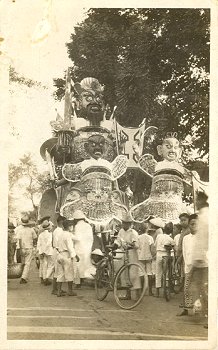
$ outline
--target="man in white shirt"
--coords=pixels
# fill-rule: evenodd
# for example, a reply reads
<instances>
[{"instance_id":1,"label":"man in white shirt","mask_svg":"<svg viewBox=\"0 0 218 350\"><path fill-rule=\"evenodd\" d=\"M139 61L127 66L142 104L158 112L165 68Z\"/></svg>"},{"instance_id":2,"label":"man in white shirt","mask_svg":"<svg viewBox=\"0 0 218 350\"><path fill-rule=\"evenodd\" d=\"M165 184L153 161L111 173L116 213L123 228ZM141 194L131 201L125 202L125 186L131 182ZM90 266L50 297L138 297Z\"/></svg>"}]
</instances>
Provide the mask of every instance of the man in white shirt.
<instances>
[{"instance_id":1,"label":"man in white shirt","mask_svg":"<svg viewBox=\"0 0 218 350\"><path fill-rule=\"evenodd\" d=\"M63 220L63 232L59 235L58 240L56 245L58 253L57 258L57 297L63 296L61 288L63 282L68 282L68 296L75 296L77 295L73 290L73 284L75 272L74 263L79 261L79 258L76 253L74 247L71 230L73 225L72 221L68 220Z\"/></svg>"},{"instance_id":2,"label":"man in white shirt","mask_svg":"<svg viewBox=\"0 0 218 350\"><path fill-rule=\"evenodd\" d=\"M81 210L76 210L73 215L74 223L74 234L75 242L74 244L76 253L79 257L80 260L78 264L78 270L79 274L80 282L86 278L93 279L93 275L94 275L96 270L91 261L91 255L94 237L93 239L93 233L91 225L85 221L85 216Z\"/></svg>"},{"instance_id":3,"label":"man in white shirt","mask_svg":"<svg viewBox=\"0 0 218 350\"><path fill-rule=\"evenodd\" d=\"M57 219L57 228L54 230L52 234L53 238L53 252L52 256L54 267L53 281L52 284L53 286L51 294L57 295L57 282L58 264L57 260L58 250L58 241L59 237L63 234L63 221L66 220L63 216L59 215ZM61 289L61 294L64 295L67 293Z\"/></svg>"},{"instance_id":4,"label":"man in white shirt","mask_svg":"<svg viewBox=\"0 0 218 350\"><path fill-rule=\"evenodd\" d=\"M19 245L21 253L21 260L24 267L20 282L20 284L24 284L28 282L27 281L29 273L30 266L33 256L33 247L37 239L37 237L36 233L34 229L30 227L31 224L28 216L26 216L21 219L22 225L23 227L19 229L17 237L19 241Z\"/></svg>"},{"instance_id":5,"label":"man in white shirt","mask_svg":"<svg viewBox=\"0 0 218 350\"><path fill-rule=\"evenodd\" d=\"M193 307L193 300L192 295L190 289L191 285L192 267L192 257L193 251L194 235L196 234L197 228L197 218L198 218L197 214L193 214L189 216L189 225L190 233L183 238L182 244L182 248L184 263L184 268L185 278L184 283L183 304L183 311L177 316L183 316L188 315L188 309Z\"/></svg>"},{"instance_id":6,"label":"man in white shirt","mask_svg":"<svg viewBox=\"0 0 218 350\"><path fill-rule=\"evenodd\" d=\"M45 285L49 285L52 283L48 280L53 275L54 265L52 257L53 252L52 243L52 233L53 232L49 231L50 226L50 222L45 220L42 225L43 230L40 234L38 238L37 247L37 251L39 252L40 258L40 264L42 264L41 268L39 271L41 282Z\"/></svg>"}]
</instances>

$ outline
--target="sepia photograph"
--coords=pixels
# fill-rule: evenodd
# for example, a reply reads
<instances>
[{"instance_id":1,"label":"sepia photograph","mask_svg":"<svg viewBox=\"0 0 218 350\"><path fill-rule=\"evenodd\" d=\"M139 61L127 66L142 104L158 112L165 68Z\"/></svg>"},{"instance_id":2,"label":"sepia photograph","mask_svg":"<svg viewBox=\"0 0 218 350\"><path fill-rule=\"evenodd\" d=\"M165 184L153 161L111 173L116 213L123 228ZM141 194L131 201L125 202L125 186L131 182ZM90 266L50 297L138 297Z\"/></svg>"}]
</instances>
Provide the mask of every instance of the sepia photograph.
<instances>
[{"instance_id":1,"label":"sepia photograph","mask_svg":"<svg viewBox=\"0 0 218 350\"><path fill-rule=\"evenodd\" d=\"M3 282L0 331L3 349L215 349L217 334L217 296L216 181L217 177L216 132L217 99L214 86L217 82L216 32L218 23L217 3L210 1L172 1L118 2L51 0L10 0L1 5L1 27L0 40L2 85L4 96L1 103L4 117L1 130L3 150L2 163L6 175L1 174L1 222L2 226L0 275Z\"/></svg>"}]
</instances>

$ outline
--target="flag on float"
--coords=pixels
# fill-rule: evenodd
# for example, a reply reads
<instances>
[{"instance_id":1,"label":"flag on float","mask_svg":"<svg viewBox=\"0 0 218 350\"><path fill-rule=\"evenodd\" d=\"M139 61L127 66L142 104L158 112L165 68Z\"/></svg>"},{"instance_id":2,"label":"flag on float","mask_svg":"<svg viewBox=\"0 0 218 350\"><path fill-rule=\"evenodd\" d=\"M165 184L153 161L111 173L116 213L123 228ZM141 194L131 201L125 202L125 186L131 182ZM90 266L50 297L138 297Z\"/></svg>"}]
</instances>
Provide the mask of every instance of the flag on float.
<instances>
[{"instance_id":1,"label":"flag on float","mask_svg":"<svg viewBox=\"0 0 218 350\"><path fill-rule=\"evenodd\" d=\"M118 146L118 153L121 154L126 155L129 161L127 166L130 168L136 168L138 167L137 163L138 163L136 152L135 154L133 145L137 145L139 149L139 152L142 153L143 147L143 140L142 142L144 132L145 130L145 120L141 123L139 127L127 127L121 126L114 118L114 126L116 138L116 142Z\"/></svg>"}]
</instances>

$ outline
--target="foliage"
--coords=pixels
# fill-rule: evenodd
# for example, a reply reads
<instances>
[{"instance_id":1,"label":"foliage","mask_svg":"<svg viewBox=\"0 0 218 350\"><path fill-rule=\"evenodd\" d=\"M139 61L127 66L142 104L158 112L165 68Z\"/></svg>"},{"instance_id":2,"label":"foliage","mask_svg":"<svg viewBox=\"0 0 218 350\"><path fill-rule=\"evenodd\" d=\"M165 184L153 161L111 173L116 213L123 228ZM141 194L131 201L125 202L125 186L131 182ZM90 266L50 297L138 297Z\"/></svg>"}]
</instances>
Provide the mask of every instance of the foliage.
<instances>
[{"instance_id":1,"label":"foliage","mask_svg":"<svg viewBox=\"0 0 218 350\"><path fill-rule=\"evenodd\" d=\"M41 84L43 83L39 82L38 82L31 79L26 78L23 76L19 74L15 71L14 67L10 66L9 69L9 82L16 82L22 85L25 85L30 88L33 87L40 87L44 89L47 89L47 87Z\"/></svg>"},{"instance_id":2,"label":"foliage","mask_svg":"<svg viewBox=\"0 0 218 350\"><path fill-rule=\"evenodd\" d=\"M39 195L45 191L46 189L51 188L50 178L48 172L39 173L36 165L33 161L30 153L24 155L19 161L17 165L13 164L9 164L8 178L9 180L9 196L10 201L9 204L12 205L12 194L16 185L21 189L20 193L27 198L31 200L32 204L34 210L37 210L36 199Z\"/></svg>"},{"instance_id":3,"label":"foliage","mask_svg":"<svg viewBox=\"0 0 218 350\"><path fill-rule=\"evenodd\" d=\"M88 76L93 76L105 85L105 98L110 107L117 105L116 117L120 123L126 126L137 126L145 117L148 125L155 125L160 126L161 121L166 129L177 131L182 139L188 134L194 135L193 148L199 149L202 156L208 153L209 146L209 43L210 13L208 9L154 9L141 9L98 8L89 10L87 18L75 27L75 31L71 36L71 41L67 44L68 54L73 63L72 71L72 79L77 82ZM62 99L64 92L64 79L56 79L54 83L57 88L56 93L56 99Z\"/></svg>"}]
</instances>

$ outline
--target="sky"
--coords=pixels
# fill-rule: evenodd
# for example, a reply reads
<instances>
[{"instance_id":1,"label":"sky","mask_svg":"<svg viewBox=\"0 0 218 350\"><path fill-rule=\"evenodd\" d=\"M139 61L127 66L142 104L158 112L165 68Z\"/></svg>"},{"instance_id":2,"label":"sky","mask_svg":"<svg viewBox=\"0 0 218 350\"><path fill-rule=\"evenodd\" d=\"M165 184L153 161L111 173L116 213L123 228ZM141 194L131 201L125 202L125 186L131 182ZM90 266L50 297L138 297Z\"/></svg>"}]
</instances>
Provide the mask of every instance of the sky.
<instances>
[{"instance_id":1,"label":"sky","mask_svg":"<svg viewBox=\"0 0 218 350\"><path fill-rule=\"evenodd\" d=\"M66 0L39 0L35 1L25 0L8 1L5 6L8 17L1 18L3 34L0 35L4 37L3 51L9 64L14 67L17 73L27 78L41 82L48 89L30 88L13 83L9 89L14 93L9 93L9 133L8 158L9 162L16 162L24 153L29 152L34 153L37 163L41 164L39 153L39 149L42 143L47 139L51 137L51 131L49 122L56 117L55 107L63 116L63 104L55 103L52 94L54 90L53 83L53 78L62 77L67 67L72 65L72 61L68 59L66 44L70 39L70 34L74 31L74 26L85 18L85 9L78 3L75 7L75 2ZM10 17L11 21L5 20Z\"/></svg>"},{"instance_id":2,"label":"sky","mask_svg":"<svg viewBox=\"0 0 218 350\"><path fill-rule=\"evenodd\" d=\"M54 92L53 79L59 77L63 77L64 73L68 66L72 66L72 61L69 60L67 53L66 42L70 41L70 34L74 31L74 26L85 18L87 9L83 7L83 3L69 0L39 0L35 1L25 0L5 1L2 12L2 2L0 2L0 8L1 16L0 21L1 25L0 32L0 37L5 39L1 41L2 63L0 73L4 73L7 81L6 70L9 65L13 66L18 74L23 76L28 79L32 79L42 83L48 89L36 88L29 88L24 85L13 83L8 87L8 101L5 107L8 117L2 129L8 130L8 134L3 133L4 145L8 163L18 163L20 157L29 152L33 155L33 159L37 164L39 171L47 170L47 166L41 157L39 152L41 144L52 136L50 125L50 120L55 120L56 116L55 108L57 108L59 113L63 116L64 107L62 103L55 102L51 94ZM27 210L31 209L31 203L22 196L18 189L15 193L16 204L23 210Z\"/></svg>"}]
</instances>

